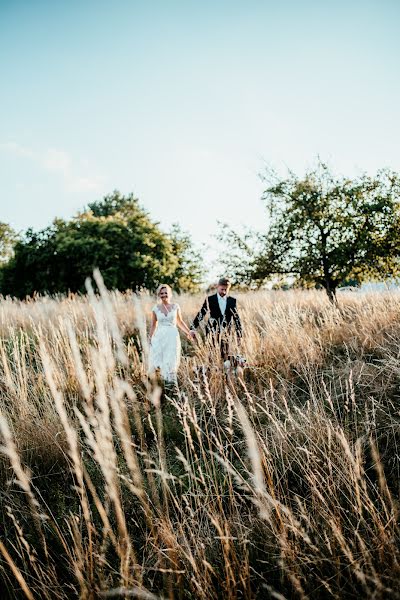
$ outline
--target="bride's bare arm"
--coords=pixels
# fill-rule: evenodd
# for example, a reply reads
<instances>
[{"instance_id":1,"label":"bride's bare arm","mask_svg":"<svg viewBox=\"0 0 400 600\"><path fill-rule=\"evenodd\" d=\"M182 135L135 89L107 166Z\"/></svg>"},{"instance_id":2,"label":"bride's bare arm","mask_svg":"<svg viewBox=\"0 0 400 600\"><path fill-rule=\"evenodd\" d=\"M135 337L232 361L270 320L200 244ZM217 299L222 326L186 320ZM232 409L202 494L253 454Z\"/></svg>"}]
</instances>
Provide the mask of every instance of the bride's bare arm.
<instances>
[{"instance_id":1,"label":"bride's bare arm","mask_svg":"<svg viewBox=\"0 0 400 600\"><path fill-rule=\"evenodd\" d=\"M152 312L152 317L150 330L149 339L151 341L153 335L157 327L157 318L153 310Z\"/></svg>"},{"instance_id":2,"label":"bride's bare arm","mask_svg":"<svg viewBox=\"0 0 400 600\"><path fill-rule=\"evenodd\" d=\"M178 308L177 315L177 326L189 337L193 338L194 336L194 332L190 330L190 329L185 323L182 318L180 308Z\"/></svg>"}]
</instances>

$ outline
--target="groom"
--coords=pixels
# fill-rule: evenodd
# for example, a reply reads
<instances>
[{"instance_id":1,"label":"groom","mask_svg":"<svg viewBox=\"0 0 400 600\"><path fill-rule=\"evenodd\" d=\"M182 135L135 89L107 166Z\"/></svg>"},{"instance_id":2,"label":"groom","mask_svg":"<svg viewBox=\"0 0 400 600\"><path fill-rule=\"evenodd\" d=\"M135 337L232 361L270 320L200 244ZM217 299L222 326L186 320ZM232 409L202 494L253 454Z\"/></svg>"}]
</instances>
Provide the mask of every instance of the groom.
<instances>
[{"instance_id":1,"label":"groom","mask_svg":"<svg viewBox=\"0 0 400 600\"><path fill-rule=\"evenodd\" d=\"M232 331L232 324L234 323L239 342L242 337L242 328L240 318L237 309L236 299L228 295L229 291L231 285L229 279L224 277L219 280L217 287L217 293L207 297L192 324L191 329L194 331L209 312L209 316L206 328L206 336L212 335L215 342L219 342L222 357L225 361L229 355L229 338Z\"/></svg>"}]
</instances>

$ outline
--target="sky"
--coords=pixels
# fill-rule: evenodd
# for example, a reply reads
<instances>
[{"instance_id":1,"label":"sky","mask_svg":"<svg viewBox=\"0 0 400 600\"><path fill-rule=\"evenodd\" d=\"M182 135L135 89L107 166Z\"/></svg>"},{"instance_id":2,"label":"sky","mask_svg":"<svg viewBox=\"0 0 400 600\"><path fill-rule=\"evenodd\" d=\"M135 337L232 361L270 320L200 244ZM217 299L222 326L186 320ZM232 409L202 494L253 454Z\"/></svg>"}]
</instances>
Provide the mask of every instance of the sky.
<instances>
[{"instance_id":1,"label":"sky","mask_svg":"<svg viewBox=\"0 0 400 600\"><path fill-rule=\"evenodd\" d=\"M301 176L320 157L339 173L350 176L387 167L400 171L400 80L399 76L400 42L398 31L400 4L397 0L280 0L201 0L92 1L0 0L0 220L20 231L45 228L56 217L70 218L85 206L118 188L122 193L133 193L152 217L166 231L177 221L190 234L197 245L206 244L205 263L211 274L213 261L224 251L215 240L220 221L240 230L242 225L261 230L268 224L261 196L265 185L259 177L269 165L284 176L288 167Z\"/></svg>"}]
</instances>

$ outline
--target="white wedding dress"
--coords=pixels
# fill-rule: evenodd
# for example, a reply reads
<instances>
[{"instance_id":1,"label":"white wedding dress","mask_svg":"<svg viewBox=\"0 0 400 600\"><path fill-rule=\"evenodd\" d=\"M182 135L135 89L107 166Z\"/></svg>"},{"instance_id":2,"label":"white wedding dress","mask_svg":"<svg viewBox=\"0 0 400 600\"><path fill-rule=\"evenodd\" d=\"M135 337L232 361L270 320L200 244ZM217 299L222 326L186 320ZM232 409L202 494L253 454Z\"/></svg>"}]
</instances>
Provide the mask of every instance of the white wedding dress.
<instances>
[{"instance_id":1,"label":"white wedding dress","mask_svg":"<svg viewBox=\"0 0 400 600\"><path fill-rule=\"evenodd\" d=\"M179 304L173 304L168 314L164 313L160 306L156 304L152 309L157 319L157 327L151 339L149 354L149 374L153 374L159 368L162 378L167 382L177 383L177 373L180 361L181 353L181 345L179 333L177 325L177 317L179 309Z\"/></svg>"}]
</instances>

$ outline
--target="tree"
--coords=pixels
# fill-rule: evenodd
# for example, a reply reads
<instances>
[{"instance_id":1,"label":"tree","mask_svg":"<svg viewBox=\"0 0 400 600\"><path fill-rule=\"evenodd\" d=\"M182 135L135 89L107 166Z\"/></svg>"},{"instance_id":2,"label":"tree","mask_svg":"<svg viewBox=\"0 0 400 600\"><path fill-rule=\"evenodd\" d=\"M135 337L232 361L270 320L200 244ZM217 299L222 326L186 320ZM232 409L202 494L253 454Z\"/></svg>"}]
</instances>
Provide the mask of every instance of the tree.
<instances>
[{"instance_id":1,"label":"tree","mask_svg":"<svg viewBox=\"0 0 400 600\"><path fill-rule=\"evenodd\" d=\"M290 171L287 178L280 180L275 176L268 175L265 179L269 184L263 195L268 211L269 225L266 234L256 236L260 248L256 251L247 243L247 261L248 267L243 275L243 256L240 264L236 261L239 273L241 268L243 278L254 281L258 284L277 276L291 276L301 283L323 286L331 302L336 302L336 289L343 281L353 278L360 282L369 278L385 279L399 274L400 228L400 214L398 201L400 193L400 180L398 174L385 170L379 171L375 177L363 175L354 180L333 176L326 165L320 162L315 169L307 173L302 180Z\"/></svg>"},{"instance_id":2,"label":"tree","mask_svg":"<svg viewBox=\"0 0 400 600\"><path fill-rule=\"evenodd\" d=\"M0 222L0 265L5 263L12 257L14 247L18 237L14 230L7 223Z\"/></svg>"},{"instance_id":3,"label":"tree","mask_svg":"<svg viewBox=\"0 0 400 600\"><path fill-rule=\"evenodd\" d=\"M106 217L114 215L117 213L122 213L126 215L128 213L133 216L143 217L145 213L140 207L138 199L133 196L133 193L126 196L121 195L119 191L115 190L112 194L106 196L100 201L96 201L88 204L88 207L84 214L90 211L94 217Z\"/></svg>"},{"instance_id":4,"label":"tree","mask_svg":"<svg viewBox=\"0 0 400 600\"><path fill-rule=\"evenodd\" d=\"M72 291L84 291L84 281L96 267L100 269L106 286L112 289L154 290L161 281L172 282L179 281L180 289L185 289L184 280L186 273L185 248L176 244L178 239L161 231L157 223L153 222L132 195L125 197L115 192L100 201L92 204L70 221L56 219L51 226L37 233L31 230L27 231L23 239L16 244L14 256L4 268L1 293L24 297L35 292L50 293Z\"/></svg>"},{"instance_id":5,"label":"tree","mask_svg":"<svg viewBox=\"0 0 400 600\"><path fill-rule=\"evenodd\" d=\"M5 265L6 265L13 255L14 248L18 238L17 234L14 231L8 224L0 222L0 289L1 291Z\"/></svg>"}]
</instances>

